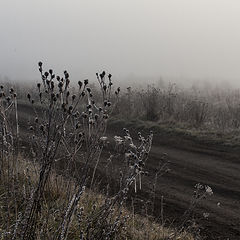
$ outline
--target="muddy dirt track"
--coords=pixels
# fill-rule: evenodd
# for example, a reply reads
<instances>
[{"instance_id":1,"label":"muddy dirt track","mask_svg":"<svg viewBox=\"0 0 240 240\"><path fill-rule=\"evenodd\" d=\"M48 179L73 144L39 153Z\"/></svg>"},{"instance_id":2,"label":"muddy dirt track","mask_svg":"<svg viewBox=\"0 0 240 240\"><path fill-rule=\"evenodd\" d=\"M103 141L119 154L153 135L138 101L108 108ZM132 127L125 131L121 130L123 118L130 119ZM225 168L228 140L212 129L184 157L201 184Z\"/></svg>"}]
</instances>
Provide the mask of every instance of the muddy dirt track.
<instances>
[{"instance_id":1,"label":"muddy dirt track","mask_svg":"<svg viewBox=\"0 0 240 240\"><path fill-rule=\"evenodd\" d=\"M236 240L240 239L240 150L213 144L201 143L178 136L155 133L152 150L145 168L149 171L149 176L145 176L143 180L142 196L146 199L150 194L150 189L153 184L154 178L156 171L156 167L163 153L167 153L167 160L169 160L169 165L170 171L158 179L155 203L155 215L160 216L161 196L164 196L164 215L166 219L170 219L174 216L179 220L184 212L188 207L193 195L195 184L199 183L210 186L213 190L214 194L202 202L195 210L196 215L198 218L197 222L202 226L201 232L203 236L207 236L207 239L230 239ZM203 213L210 213L207 219L203 217ZM109 129L111 133L114 129L114 126ZM134 128L131 129L134 133Z\"/></svg>"},{"instance_id":2,"label":"muddy dirt track","mask_svg":"<svg viewBox=\"0 0 240 240\"><path fill-rule=\"evenodd\" d=\"M170 135L159 132L154 134L153 147L146 166L149 175L143 177L142 182L142 189L137 192L138 197L146 201L151 197L151 190L159 161L163 153L166 153L169 164L170 171L158 179L155 198L155 206L154 215L160 217L161 201L162 195L164 200L164 220L171 221L176 218L175 222L177 223L189 205L194 191L195 184L199 183L210 186L215 194L202 202L194 211L201 228L201 235L207 237L204 239L236 240L240 239L240 148L225 147L221 145L212 144L196 141L179 136ZM122 134L122 126L111 124L108 129L109 135L118 135ZM119 169L121 168L121 163L112 161L113 168L112 177L118 178ZM26 116L26 108L23 106L19 106L20 115ZM99 167L99 174L102 171L105 161L102 161ZM203 218L203 213L210 213L208 218ZM129 130L133 133L137 131L132 126Z\"/></svg>"}]
</instances>

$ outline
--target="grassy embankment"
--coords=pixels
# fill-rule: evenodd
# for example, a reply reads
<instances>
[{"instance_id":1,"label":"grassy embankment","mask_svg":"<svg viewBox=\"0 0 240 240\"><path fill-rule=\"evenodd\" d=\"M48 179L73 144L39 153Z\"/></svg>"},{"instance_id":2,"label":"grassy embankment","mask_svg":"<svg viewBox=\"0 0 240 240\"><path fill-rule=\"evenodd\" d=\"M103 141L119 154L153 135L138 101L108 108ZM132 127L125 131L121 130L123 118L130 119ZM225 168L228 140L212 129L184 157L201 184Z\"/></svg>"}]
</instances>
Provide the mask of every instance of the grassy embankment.
<instances>
[{"instance_id":1,"label":"grassy embankment","mask_svg":"<svg viewBox=\"0 0 240 240\"><path fill-rule=\"evenodd\" d=\"M38 178L39 166L35 163L26 159L22 156L19 156L17 160L17 168L18 170L17 177L12 181L9 181L7 174L8 170L3 168L2 175L2 180L0 183L0 202L1 206L0 213L0 239L9 239L5 229L14 230L16 227L16 222L21 221L21 217L26 210L26 196L30 193L31 189L37 182ZM43 201L40 217L37 224L38 231L36 234L36 239L53 239L54 235L62 220L62 214L61 209L64 204L63 203L68 200L69 192L74 191L75 187L74 180L69 187L69 181L66 181L63 176L59 175L54 171L53 171L48 181L47 186L44 192ZM157 239L161 240L166 239L193 240L193 238L185 232L180 234L173 228L168 228L155 222L149 217L139 215L130 210L125 207L118 208L118 207L112 209L112 215L109 221L115 221L119 214L119 209L122 213L122 217L121 215L123 225L121 226L114 239ZM69 230L68 239L80 239L81 233L85 233L89 227L89 221L96 216L101 206L107 198L96 191L86 190L79 203L78 206L77 212L83 216L79 222L77 217L73 218L71 226ZM11 193L7 195L6 190L11 188ZM45 227L44 234L39 230ZM7 167L11 166L11 161ZM14 182L15 187L11 184Z\"/></svg>"}]
</instances>

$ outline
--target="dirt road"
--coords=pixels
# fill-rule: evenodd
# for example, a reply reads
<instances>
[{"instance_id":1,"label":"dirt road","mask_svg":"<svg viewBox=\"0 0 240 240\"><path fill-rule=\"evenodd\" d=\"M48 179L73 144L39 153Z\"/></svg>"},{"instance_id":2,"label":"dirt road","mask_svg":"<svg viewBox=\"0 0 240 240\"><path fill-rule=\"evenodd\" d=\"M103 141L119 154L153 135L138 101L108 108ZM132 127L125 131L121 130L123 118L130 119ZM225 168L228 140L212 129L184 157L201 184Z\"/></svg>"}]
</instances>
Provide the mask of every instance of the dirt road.
<instances>
[{"instance_id":1,"label":"dirt road","mask_svg":"<svg viewBox=\"0 0 240 240\"><path fill-rule=\"evenodd\" d=\"M156 187L154 215L159 217L161 212L161 200L163 195L164 206L163 211L164 219L170 221L176 218L176 222L181 222L181 218L185 211L188 207L192 198L195 184L200 183L204 185L208 185L213 189L214 195L203 201L194 211L197 218L197 222L202 226L201 231L202 236L207 236L207 239L236 240L240 239L240 149L191 140L174 134L169 135L161 132L155 132L154 136L153 147L146 166L149 175L143 177L142 181L143 185L141 190L138 190L137 195L147 202L152 195L152 188L158 163L163 153L166 153L169 164L170 171L158 179ZM122 126L112 124L108 129L109 135L120 135L122 132ZM114 171L111 178L118 178L119 168L121 168L121 163L117 162L113 162ZM27 106L19 106L20 115L27 120L29 111ZM99 166L99 172L101 172L105 163L104 160ZM133 126L129 130L133 133L137 131ZM210 213L207 218L203 218L203 213Z\"/></svg>"},{"instance_id":2,"label":"dirt road","mask_svg":"<svg viewBox=\"0 0 240 240\"><path fill-rule=\"evenodd\" d=\"M158 179L155 203L155 215L160 217L161 201L161 196L164 196L164 219L173 219L173 215L177 218L176 221L180 221L185 210L189 207L194 191L194 186L198 183L210 186L215 194L202 201L194 211L197 217L197 221L202 227L201 231L203 236L205 236L209 239L226 239L235 240L240 239L240 150L236 148L226 147L220 145L212 144L185 139L181 136L167 135L160 132L154 134L153 147L145 168L149 171L149 175L144 177L143 181L143 187L139 194L143 196L146 200L151 196L151 187L153 184L157 166L162 154L166 152L169 165L170 171ZM210 213L207 218L203 217L203 213ZM114 129L113 125L109 130L111 133ZM131 131L135 131L133 126Z\"/></svg>"},{"instance_id":3,"label":"dirt road","mask_svg":"<svg viewBox=\"0 0 240 240\"><path fill-rule=\"evenodd\" d=\"M158 160L159 155L161 151L166 152L170 161L170 172L162 177L159 181L157 191L157 196L163 195L166 199L166 203L172 203L169 207L166 206L169 216L175 212L170 209L172 204L176 206L174 208L186 209L188 205L194 190L194 185L198 183L211 186L213 190L214 195L203 201L199 208L196 209L196 212L201 215L201 213L210 213L209 218L201 222L206 229L202 230L211 233L215 237L223 235L221 239L227 239L226 236L230 239L240 239L240 164L234 161L223 157L177 149L170 147L163 147L154 145L148 166L154 172L154 165Z\"/></svg>"}]
</instances>

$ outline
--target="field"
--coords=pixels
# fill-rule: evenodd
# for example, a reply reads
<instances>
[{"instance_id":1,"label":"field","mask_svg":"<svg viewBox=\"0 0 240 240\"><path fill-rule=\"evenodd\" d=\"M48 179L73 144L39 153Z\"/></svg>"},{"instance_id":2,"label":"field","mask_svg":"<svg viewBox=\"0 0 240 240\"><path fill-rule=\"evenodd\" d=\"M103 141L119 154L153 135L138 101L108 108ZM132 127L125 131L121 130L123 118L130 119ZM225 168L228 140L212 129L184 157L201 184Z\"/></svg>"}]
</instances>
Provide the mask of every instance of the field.
<instances>
[{"instance_id":1,"label":"field","mask_svg":"<svg viewBox=\"0 0 240 240\"><path fill-rule=\"evenodd\" d=\"M72 233L71 224L77 217L83 186L102 194L107 199L93 215L103 219L110 216L110 220L101 225L98 221L87 219L81 239L88 239L88 233L103 239L128 239L139 239L136 234L128 235L122 233L123 216L117 209L116 216L111 215L113 210L124 207L124 211L136 212L152 225L156 222L162 227L171 228L167 238L156 236L151 239L179 239L190 239L181 235L187 231L196 239L240 239L240 191L240 166L239 162L240 148L238 133L238 104L237 92L229 99L225 92L210 99L204 96L206 102L198 100L188 93L176 92L171 88L161 92L152 87L132 94L130 89L118 97L120 89L116 88L116 99L113 95L110 103L111 75L107 77L102 72L98 77L101 91L97 91L93 102L92 90L96 87L87 88L88 81L79 82L80 99L84 99L76 112L75 107L78 103L78 94L74 95L68 88L69 81L67 71L63 80L58 80L58 90L54 90L55 77L50 70L48 74L41 72L45 90L45 98L40 85L36 86L37 91L29 89L21 90L21 85L17 86L19 99L17 104L15 93L9 86L11 99L1 95L2 129L7 129L1 133L2 141L2 167L8 188L15 187L9 179L15 179L15 155L20 153L40 167L28 193L34 200L25 203L32 208L31 216L27 215L22 218L32 224L30 229L23 223L19 236L28 236L34 239L34 228L43 231L39 225L39 219L44 219L38 206L45 207L46 189L53 173L65 178L66 182L74 187L66 188L69 193L65 202L60 204L64 217L56 232L55 239L70 239ZM17 143L7 138L10 147L5 150L4 139L7 130L16 137ZM233 104L214 107L214 99L223 97ZM104 111L95 114L95 106L102 101ZM14 171L4 170L5 164L11 165ZM46 232L45 239L52 239L48 228ZM94 230L89 232L87 225L91 223ZM113 115L106 126L108 115ZM151 229L149 235L141 239L150 239ZM47 211L52 211L52 207L47 206ZM83 122L73 122L79 118ZM5 127L10 123L12 129ZM58 142L62 148L56 148ZM12 224L18 232L16 224ZM55 92L59 90L59 97ZM138 148L139 137L141 141ZM33 186L38 186L36 191ZM11 194L5 194L10 198ZM40 101L35 100L40 97Z\"/></svg>"}]
</instances>

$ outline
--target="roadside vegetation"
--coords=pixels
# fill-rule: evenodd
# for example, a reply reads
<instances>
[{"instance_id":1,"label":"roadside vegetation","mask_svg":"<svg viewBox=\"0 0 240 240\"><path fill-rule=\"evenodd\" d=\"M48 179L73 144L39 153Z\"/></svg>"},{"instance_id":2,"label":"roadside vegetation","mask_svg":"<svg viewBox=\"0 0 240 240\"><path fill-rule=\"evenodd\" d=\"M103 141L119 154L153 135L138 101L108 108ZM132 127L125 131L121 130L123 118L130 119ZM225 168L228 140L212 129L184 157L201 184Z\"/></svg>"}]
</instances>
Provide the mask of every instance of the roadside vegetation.
<instances>
[{"instance_id":1,"label":"roadside vegetation","mask_svg":"<svg viewBox=\"0 0 240 240\"><path fill-rule=\"evenodd\" d=\"M172 83L159 85L148 85L144 88L133 89L130 87L126 88L123 93L119 96L117 106L114 112L113 122L121 121L128 125L134 125L141 129L151 129L157 132L180 135L197 140L209 141L235 147L240 145L239 131L240 121L240 93L239 89L212 87L198 87L184 88ZM127 110L123 111L124 107L128 106Z\"/></svg>"},{"instance_id":2,"label":"roadside vegetation","mask_svg":"<svg viewBox=\"0 0 240 240\"><path fill-rule=\"evenodd\" d=\"M154 85L148 85L146 89L132 90L131 88L127 88L126 93L121 95L118 106L118 113L125 118L133 119L137 117L139 119L161 123L178 124L188 127L192 127L200 129L211 129L223 131L235 130L239 128L240 124L239 116L240 112L239 106L240 102L240 94L239 90L229 89L209 88L211 89L198 88L200 89L192 88L181 88L174 84L170 84L161 88ZM128 111L121 111L126 103L129 107Z\"/></svg>"},{"instance_id":3,"label":"roadside vegetation","mask_svg":"<svg viewBox=\"0 0 240 240\"><path fill-rule=\"evenodd\" d=\"M0 91L0 136L1 140L0 185L0 239L55 239L59 240L72 239L184 239L193 239L193 235L199 236L197 232L190 232L191 228L187 226L193 209L199 201L212 194L211 187L198 185L189 209L184 213L182 223L178 226L167 227L164 223L147 214L139 215L129 205L129 200L142 186L142 177L147 174L146 163L152 146L153 134L150 130L146 136L139 132L136 138L132 137L131 133L128 129L124 128L121 136L113 136L113 150L106 158L106 166L112 159L116 159L124 166L115 179L116 182L114 192L111 188L111 181L105 175L99 184L98 167L105 149L108 147L110 141L106 135L108 119L117 110L124 111L117 107L119 103L120 88L114 88L111 74L101 73L96 75L99 86L96 95L88 80L79 81L77 87L71 89L69 73L65 70L63 77L56 76L52 69L45 72L40 61L39 68L41 80L33 90L26 92L18 88L19 94L13 87L2 85ZM27 120L21 125L22 121L18 111L18 96L21 101L26 101L31 106L32 112L28 112ZM159 169L158 174L166 171L164 163Z\"/></svg>"},{"instance_id":4,"label":"roadside vegetation","mask_svg":"<svg viewBox=\"0 0 240 240\"><path fill-rule=\"evenodd\" d=\"M120 121L126 125L130 125L134 124L139 129L151 129L155 132L162 132L190 137L194 140L212 141L214 143L222 143L228 146L238 147L240 144L239 132L240 120L240 93L239 89L207 86L201 87L185 87L172 83L168 83L162 82L158 84L150 84L143 87L138 86L134 87L122 87L121 92L113 101L114 107L111 113L110 120L116 123ZM20 102L26 103L26 92L33 92L34 86L25 85L23 92L22 88L18 97ZM95 83L91 83L91 87L94 91L95 95L94 100L100 102L102 95ZM16 85L16 88L21 88L20 86ZM72 90L76 88L73 84Z\"/></svg>"}]
</instances>

